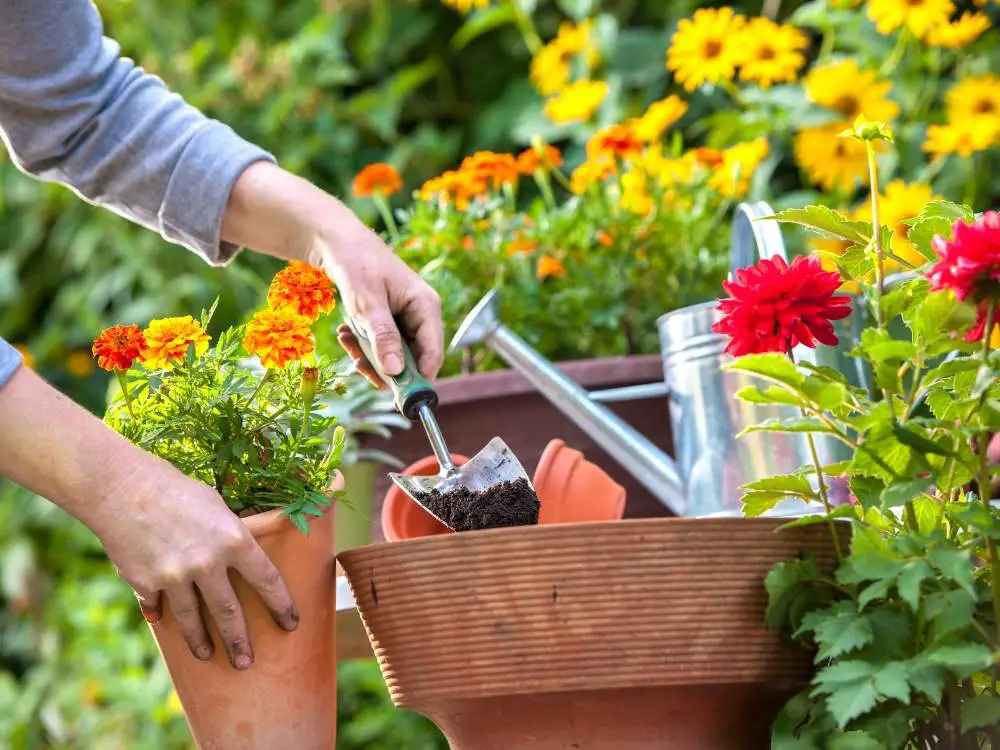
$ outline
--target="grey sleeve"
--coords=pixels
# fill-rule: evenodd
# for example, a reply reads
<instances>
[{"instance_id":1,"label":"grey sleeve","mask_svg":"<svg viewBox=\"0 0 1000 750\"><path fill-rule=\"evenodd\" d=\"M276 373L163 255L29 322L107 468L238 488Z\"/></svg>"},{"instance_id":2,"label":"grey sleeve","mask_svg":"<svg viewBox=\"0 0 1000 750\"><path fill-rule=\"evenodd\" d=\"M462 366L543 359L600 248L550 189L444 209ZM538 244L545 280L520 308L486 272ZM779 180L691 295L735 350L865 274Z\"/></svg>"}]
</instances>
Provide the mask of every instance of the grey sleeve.
<instances>
[{"instance_id":1,"label":"grey sleeve","mask_svg":"<svg viewBox=\"0 0 1000 750\"><path fill-rule=\"evenodd\" d=\"M0 339L0 388L2 388L22 363L23 359L20 352L1 338Z\"/></svg>"},{"instance_id":2,"label":"grey sleeve","mask_svg":"<svg viewBox=\"0 0 1000 750\"><path fill-rule=\"evenodd\" d=\"M161 234L167 240L188 247L216 266L227 262L238 249L220 240L221 221L232 187L246 167L259 160L275 161L271 155L239 137L231 128L205 116L167 89L162 81L121 56L118 44L104 37L100 15L90 0L0 0L0 134L18 168L40 179L67 185L88 201L107 208Z\"/></svg>"}]
</instances>

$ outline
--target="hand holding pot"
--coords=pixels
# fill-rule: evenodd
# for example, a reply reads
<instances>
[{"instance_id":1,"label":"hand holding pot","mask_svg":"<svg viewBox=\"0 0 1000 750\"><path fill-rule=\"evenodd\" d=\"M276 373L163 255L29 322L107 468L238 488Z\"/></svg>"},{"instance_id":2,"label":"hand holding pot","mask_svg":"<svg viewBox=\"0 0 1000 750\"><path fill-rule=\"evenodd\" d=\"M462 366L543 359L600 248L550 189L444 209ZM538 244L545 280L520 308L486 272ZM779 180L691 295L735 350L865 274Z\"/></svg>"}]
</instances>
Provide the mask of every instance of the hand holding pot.
<instances>
[{"instance_id":1,"label":"hand holding pot","mask_svg":"<svg viewBox=\"0 0 1000 750\"><path fill-rule=\"evenodd\" d=\"M120 574L136 591L146 619L154 624L161 618L164 594L195 657L209 660L216 646L207 635L198 594L217 625L232 665L243 670L253 663L253 653L241 607L228 577L228 569L235 569L262 598L277 625L290 632L298 625L298 612L278 572L247 529L212 488L186 476L166 462L139 449L43 381L27 367L20 367L0 391L0 474L48 498L88 526L102 542Z\"/></svg>"}]
</instances>

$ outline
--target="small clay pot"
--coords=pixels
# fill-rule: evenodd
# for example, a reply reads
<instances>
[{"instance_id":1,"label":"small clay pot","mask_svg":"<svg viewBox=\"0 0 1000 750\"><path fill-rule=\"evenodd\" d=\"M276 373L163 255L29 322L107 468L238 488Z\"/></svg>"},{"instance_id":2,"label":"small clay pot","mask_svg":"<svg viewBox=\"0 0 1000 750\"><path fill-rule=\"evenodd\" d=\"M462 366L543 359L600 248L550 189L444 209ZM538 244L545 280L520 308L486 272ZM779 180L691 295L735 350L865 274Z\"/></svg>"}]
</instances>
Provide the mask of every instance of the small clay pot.
<instances>
[{"instance_id":1,"label":"small clay pot","mask_svg":"<svg viewBox=\"0 0 1000 750\"><path fill-rule=\"evenodd\" d=\"M567 446L564 441L556 439L549 442L544 451L534 474L533 485L540 500L539 524L590 522L618 520L623 517L626 501L626 490L597 465L587 460L582 453Z\"/></svg>"},{"instance_id":2,"label":"small clay pot","mask_svg":"<svg viewBox=\"0 0 1000 750\"><path fill-rule=\"evenodd\" d=\"M269 558L276 565L301 615L298 629L289 633L278 628L258 595L234 571L229 574L246 619L256 661L249 670L239 671L230 666L223 643L212 618L202 613L215 646L213 658L203 663L192 655L166 602L162 621L150 626L173 682L197 747L203 750L330 750L336 744L336 579L333 552L335 515L331 506L321 517L311 519L308 536L303 534L278 509L242 519ZM342 477L333 486L342 487Z\"/></svg>"},{"instance_id":3,"label":"small clay pot","mask_svg":"<svg viewBox=\"0 0 1000 750\"><path fill-rule=\"evenodd\" d=\"M777 530L782 519L679 518L529 526L429 537L350 550L339 555L394 704L424 713L445 733L453 750L650 750L759 750L770 746L771 721L785 701L806 684L812 672L812 655L764 625L765 577L774 564L811 551L822 571L832 571L836 559L827 525ZM849 539L850 525L841 523L845 547Z\"/></svg>"},{"instance_id":4,"label":"small clay pot","mask_svg":"<svg viewBox=\"0 0 1000 750\"><path fill-rule=\"evenodd\" d=\"M421 537L455 533L416 503L404 492L392 482L382 503L381 519L382 531L386 540L392 542ZM435 456L431 455L420 459L406 467L401 473L407 476L434 476L440 472L440 466ZM465 455L451 454L452 461L458 466L464 465L469 460Z\"/></svg>"}]
</instances>

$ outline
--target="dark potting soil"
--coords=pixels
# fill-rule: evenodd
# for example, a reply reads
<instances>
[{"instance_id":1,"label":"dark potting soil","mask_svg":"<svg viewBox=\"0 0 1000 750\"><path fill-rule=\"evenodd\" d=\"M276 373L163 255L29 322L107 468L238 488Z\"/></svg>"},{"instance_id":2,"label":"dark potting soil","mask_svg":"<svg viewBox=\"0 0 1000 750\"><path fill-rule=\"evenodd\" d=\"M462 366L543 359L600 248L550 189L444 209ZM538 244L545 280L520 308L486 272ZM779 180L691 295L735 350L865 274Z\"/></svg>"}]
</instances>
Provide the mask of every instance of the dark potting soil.
<instances>
[{"instance_id":1,"label":"dark potting soil","mask_svg":"<svg viewBox=\"0 0 1000 750\"><path fill-rule=\"evenodd\" d=\"M458 532L524 525L534 525L538 523L540 502L529 482L523 478L512 481L507 481L483 491L474 491L462 486L444 493L434 489L423 502L427 508L451 528Z\"/></svg>"}]
</instances>

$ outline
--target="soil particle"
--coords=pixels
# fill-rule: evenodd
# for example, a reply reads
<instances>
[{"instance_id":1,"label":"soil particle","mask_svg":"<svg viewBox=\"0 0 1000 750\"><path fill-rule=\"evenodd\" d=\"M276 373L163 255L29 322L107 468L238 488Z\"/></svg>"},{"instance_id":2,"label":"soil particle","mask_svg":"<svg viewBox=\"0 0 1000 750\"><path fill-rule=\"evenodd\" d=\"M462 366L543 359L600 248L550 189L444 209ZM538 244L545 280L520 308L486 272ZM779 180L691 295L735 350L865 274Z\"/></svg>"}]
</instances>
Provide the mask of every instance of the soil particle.
<instances>
[{"instance_id":1,"label":"soil particle","mask_svg":"<svg viewBox=\"0 0 1000 750\"><path fill-rule=\"evenodd\" d=\"M483 491L473 491L463 486L443 493L434 489L424 500L425 506L448 526L458 532L514 526L537 524L540 505L538 498L528 481L522 478L512 481L507 481Z\"/></svg>"}]
</instances>

